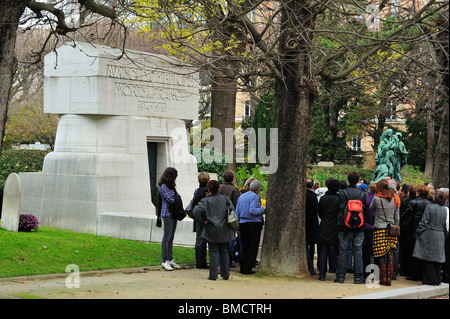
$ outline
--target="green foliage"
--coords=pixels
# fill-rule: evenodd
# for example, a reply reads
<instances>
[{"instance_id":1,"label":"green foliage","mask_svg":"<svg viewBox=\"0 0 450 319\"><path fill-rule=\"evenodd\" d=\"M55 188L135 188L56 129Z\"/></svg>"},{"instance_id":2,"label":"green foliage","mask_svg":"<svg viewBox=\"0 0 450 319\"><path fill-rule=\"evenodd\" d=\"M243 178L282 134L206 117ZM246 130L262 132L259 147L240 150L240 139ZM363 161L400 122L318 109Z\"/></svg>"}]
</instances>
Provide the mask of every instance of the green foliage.
<instances>
[{"instance_id":1,"label":"green foliage","mask_svg":"<svg viewBox=\"0 0 450 319\"><path fill-rule=\"evenodd\" d=\"M254 167L249 167L242 164L235 174L236 184L238 188L242 188L245 182L248 178L252 177L256 179L261 182L260 196L265 199L267 194L268 181L269 175L261 173L261 166L257 165Z\"/></svg>"},{"instance_id":2,"label":"green foliage","mask_svg":"<svg viewBox=\"0 0 450 319\"><path fill-rule=\"evenodd\" d=\"M266 128L266 153L270 146L270 128L273 128L274 124L274 112L273 108L274 94L270 93L262 96L260 98L253 117L252 126L256 132L258 132L258 127L259 128ZM260 154L258 149L259 145L258 137L258 133L257 133L257 154Z\"/></svg>"},{"instance_id":3,"label":"green foliage","mask_svg":"<svg viewBox=\"0 0 450 319\"><path fill-rule=\"evenodd\" d=\"M425 153L427 149L427 128L426 117L419 113L414 117L409 117L406 121L407 133L405 137L403 138L405 146L409 153L408 156L408 164L415 166L421 170L425 169L426 160ZM435 144L436 144L438 139L439 129L438 123L435 123L435 136L434 140ZM433 145L433 149L436 145Z\"/></svg>"},{"instance_id":4,"label":"green foliage","mask_svg":"<svg viewBox=\"0 0 450 319\"><path fill-rule=\"evenodd\" d=\"M11 232L0 228L0 278L17 276L60 273L64 273L67 265L72 264L78 265L81 271L138 267L159 265L161 257L161 245L157 243L144 242L99 236L40 227L38 232ZM194 248L180 247L174 246L174 257L179 264L194 263L195 259Z\"/></svg>"},{"instance_id":5,"label":"green foliage","mask_svg":"<svg viewBox=\"0 0 450 319\"><path fill-rule=\"evenodd\" d=\"M29 172L38 172L42 170L43 162L44 158L48 153L47 151L31 150L17 150L10 149L6 150L3 150L2 155L0 162L0 190L3 190L5 182L10 173Z\"/></svg>"},{"instance_id":6,"label":"green foliage","mask_svg":"<svg viewBox=\"0 0 450 319\"><path fill-rule=\"evenodd\" d=\"M424 174L420 169L418 166L409 165L405 165L401 170L402 184L415 185L423 184L426 182L430 182L430 178L424 175Z\"/></svg>"},{"instance_id":7,"label":"green foliage","mask_svg":"<svg viewBox=\"0 0 450 319\"><path fill-rule=\"evenodd\" d=\"M200 153L201 154L201 161L198 161L197 166L198 172L217 173L219 181L222 181L223 174L229 166L229 162L225 156L225 155L218 151L211 149L209 153L211 157L206 159L204 157L204 151L208 152L206 148L202 148ZM190 153L194 155L194 149L191 145L190 149Z\"/></svg>"},{"instance_id":8,"label":"green foliage","mask_svg":"<svg viewBox=\"0 0 450 319\"><path fill-rule=\"evenodd\" d=\"M330 105L330 97L324 92L313 105L312 110L312 119L309 143L308 148L308 163L316 163L321 160L357 165L361 164L360 152L354 151L349 148L347 144L348 135L347 132L347 125L349 125L349 121L348 117L339 117L339 110L345 107L347 100L341 97L338 101L335 101L333 106Z\"/></svg>"},{"instance_id":9,"label":"green foliage","mask_svg":"<svg viewBox=\"0 0 450 319\"><path fill-rule=\"evenodd\" d=\"M360 178L365 179L369 182L373 172L373 170L365 169L356 166L348 165L336 165L332 167L307 166L307 177L316 180L320 182L321 187L325 187L325 180L330 177L348 182L347 179L348 173L352 171L356 171L360 174Z\"/></svg>"}]
</instances>

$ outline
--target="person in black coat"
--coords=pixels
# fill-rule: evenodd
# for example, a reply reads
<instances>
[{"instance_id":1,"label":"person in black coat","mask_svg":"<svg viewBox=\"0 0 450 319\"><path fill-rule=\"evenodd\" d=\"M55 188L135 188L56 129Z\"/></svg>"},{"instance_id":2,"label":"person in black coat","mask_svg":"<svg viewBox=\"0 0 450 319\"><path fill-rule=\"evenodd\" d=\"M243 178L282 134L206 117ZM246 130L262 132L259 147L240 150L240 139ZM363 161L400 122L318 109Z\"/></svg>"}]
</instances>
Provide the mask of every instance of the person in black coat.
<instances>
[{"instance_id":1,"label":"person in black coat","mask_svg":"<svg viewBox=\"0 0 450 319\"><path fill-rule=\"evenodd\" d=\"M207 260L206 261L207 253L207 242L202 237L204 223L198 220L194 220L194 232L196 232L195 254L196 262L196 268L203 269L208 269ZM192 202L192 209L204 198L206 197L207 185L210 179L209 174L204 172L198 174L199 187L195 190Z\"/></svg>"},{"instance_id":2,"label":"person in black coat","mask_svg":"<svg viewBox=\"0 0 450 319\"><path fill-rule=\"evenodd\" d=\"M328 190L320 199L318 206L318 213L321 220L319 228L318 257L319 280L324 280L327 272L327 261L331 264L336 265L336 255L333 253L338 251L338 233L337 222L339 211L339 201L337 193L339 191L340 187L339 181L331 178L326 180L326 185ZM332 254L330 254L331 249L334 249Z\"/></svg>"},{"instance_id":3,"label":"person in black coat","mask_svg":"<svg viewBox=\"0 0 450 319\"><path fill-rule=\"evenodd\" d=\"M307 189L306 194L306 205L305 207L306 215L305 219L307 254L308 269L311 275L315 275L315 271L314 269L313 262L315 250L315 246L318 242L319 225L318 218L318 202L316 193L312 189L314 182L312 179L308 178L306 181L306 185Z\"/></svg>"},{"instance_id":4,"label":"person in black coat","mask_svg":"<svg viewBox=\"0 0 450 319\"><path fill-rule=\"evenodd\" d=\"M410 202L402 217L401 228L402 244L403 242L402 251L402 257L403 263L402 269L405 273L407 279L417 281L422 280L422 269L420 260L412 256L416 240L416 231L421 220L426 207L431 203L427 198L429 191L428 187L424 185L416 185L415 189L417 197Z\"/></svg>"}]
</instances>

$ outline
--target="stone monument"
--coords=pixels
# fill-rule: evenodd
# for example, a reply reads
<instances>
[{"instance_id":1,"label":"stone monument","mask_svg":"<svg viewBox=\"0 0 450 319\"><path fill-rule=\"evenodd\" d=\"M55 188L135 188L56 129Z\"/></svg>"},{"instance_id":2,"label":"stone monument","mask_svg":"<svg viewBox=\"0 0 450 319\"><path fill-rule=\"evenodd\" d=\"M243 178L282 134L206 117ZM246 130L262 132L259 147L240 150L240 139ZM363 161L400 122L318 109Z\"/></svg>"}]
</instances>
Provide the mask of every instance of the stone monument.
<instances>
[{"instance_id":1,"label":"stone monument","mask_svg":"<svg viewBox=\"0 0 450 319\"><path fill-rule=\"evenodd\" d=\"M159 241L163 230L154 228L156 218L151 196L164 169L170 166L178 169L177 188L185 204L189 203L198 184L196 158L189 154L188 134L186 124L198 118L198 72L177 60L164 56L134 51L125 51L95 44L77 42L66 44L45 56L44 77L44 112L59 115L54 151L45 156L42 173L21 173L20 178L23 186L22 201L22 210L33 214L39 219L41 226L122 238L150 241ZM186 238L176 236L175 242L195 241L192 235L192 224L183 227L190 228Z\"/></svg>"},{"instance_id":2,"label":"stone monument","mask_svg":"<svg viewBox=\"0 0 450 319\"><path fill-rule=\"evenodd\" d=\"M385 178L388 174L393 179L400 183L401 179L400 169L407 163L407 157L408 153L402 140L402 134L398 132L394 134L393 133L392 129L388 129L381 135L375 160L376 165L372 177L372 181L378 181Z\"/></svg>"},{"instance_id":3,"label":"stone monument","mask_svg":"<svg viewBox=\"0 0 450 319\"><path fill-rule=\"evenodd\" d=\"M11 231L18 231L19 227L19 218L21 206L21 197L22 189L20 180L19 175L15 173L11 173L8 177L5 183L3 198L2 209L1 228Z\"/></svg>"}]
</instances>

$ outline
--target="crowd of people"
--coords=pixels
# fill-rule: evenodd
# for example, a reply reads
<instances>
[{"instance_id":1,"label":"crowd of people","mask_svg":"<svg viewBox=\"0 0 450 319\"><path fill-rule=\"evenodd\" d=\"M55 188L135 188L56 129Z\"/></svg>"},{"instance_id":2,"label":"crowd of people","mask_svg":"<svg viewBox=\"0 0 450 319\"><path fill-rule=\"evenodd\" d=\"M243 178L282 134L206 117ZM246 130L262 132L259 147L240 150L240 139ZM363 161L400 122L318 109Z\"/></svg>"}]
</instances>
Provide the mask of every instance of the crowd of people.
<instances>
[{"instance_id":1,"label":"crowd of people","mask_svg":"<svg viewBox=\"0 0 450 319\"><path fill-rule=\"evenodd\" d=\"M415 185L399 184L389 176L377 182L366 183L354 170L348 174L347 181L328 178L321 189L319 183L309 178L306 181L306 200L305 219L307 263L310 274L315 275L318 268L318 280L326 280L326 273L335 273L334 283L344 283L347 272L353 273L355 284L366 283L369 276L382 285L388 285L400 275L430 285L438 285L442 282L448 283L449 273L448 251L449 203L449 190L445 187L434 188L433 184ZM241 190L234 185L234 172L226 171L223 177L223 183L210 179L209 175L203 172L198 175L199 186L195 191L190 205L196 234L195 255L197 268L209 269L209 280L217 280L219 273L225 281L229 278L232 261L230 245L238 238L242 246L242 258L239 262L240 274L253 274L264 221L263 215L266 208L259 195L261 183L253 178L247 179ZM160 202L157 214L163 220L164 232L162 243L162 265L165 270L179 269L172 256L172 248L177 219L170 216L169 205L174 204L176 170L168 167L160 179ZM228 213L230 208L235 211L239 221L239 228L235 230L228 223ZM209 267L206 258L208 248L210 258ZM313 264L317 253L317 269Z\"/></svg>"},{"instance_id":2,"label":"crowd of people","mask_svg":"<svg viewBox=\"0 0 450 319\"><path fill-rule=\"evenodd\" d=\"M252 177L246 180L242 189L237 188L233 183L235 174L231 171L226 171L223 176L223 183L211 179L207 173L201 172L198 176L199 187L195 191L190 204L194 221L194 230L196 234L195 250L196 268L209 269L209 280L217 280L219 273L224 280L229 280L230 267L233 263L231 247L237 235L241 244L241 257L239 261L240 273L247 275L255 273L253 268L257 262L257 257L264 219L263 214L266 208L261 202L260 195L261 183ZM158 218L162 220L164 233L161 245L162 249L162 265L165 270L173 270L181 267L175 263L172 254L173 242L177 219L170 215L169 208L175 201L175 182L178 172L173 168L167 168L159 180L160 194L160 199L157 212ZM228 215L229 209L234 211L239 220L239 228L235 230L228 223ZM207 263L207 249L209 253L209 267Z\"/></svg>"},{"instance_id":3,"label":"crowd of people","mask_svg":"<svg viewBox=\"0 0 450 319\"><path fill-rule=\"evenodd\" d=\"M320 188L312 179L307 179L307 191L317 195L317 205L307 201L306 220L307 246L311 255L314 249L310 247L317 245L319 280L325 280L327 271L336 274L335 282L343 283L348 272L353 273L355 283L365 283L369 275L383 285L388 285L400 275L409 280L419 281L428 285L438 285L449 280L448 245L449 213L449 190L446 186L436 188L430 183L419 185L399 184L389 176L377 182L371 182L368 186L365 180L360 180L358 172L349 172L347 182L330 178L326 179L324 188ZM349 200L358 200L362 202L363 224L351 229L345 225L345 214L348 214ZM395 225L400 226L400 234L394 234ZM311 275L316 274L311 263L309 268ZM307 234L319 234L318 239Z\"/></svg>"}]
</instances>

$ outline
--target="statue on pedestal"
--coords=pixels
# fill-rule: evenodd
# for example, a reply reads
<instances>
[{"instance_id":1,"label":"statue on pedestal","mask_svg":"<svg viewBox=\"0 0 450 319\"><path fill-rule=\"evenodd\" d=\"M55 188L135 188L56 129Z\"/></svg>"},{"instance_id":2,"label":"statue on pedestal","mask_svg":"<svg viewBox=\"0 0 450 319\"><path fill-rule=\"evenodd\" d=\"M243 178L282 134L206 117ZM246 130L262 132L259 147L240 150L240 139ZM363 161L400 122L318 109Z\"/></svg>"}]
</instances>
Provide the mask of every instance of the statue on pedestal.
<instances>
[{"instance_id":1,"label":"statue on pedestal","mask_svg":"<svg viewBox=\"0 0 450 319\"><path fill-rule=\"evenodd\" d=\"M388 129L381 135L375 159L376 165L372 177L372 181L378 181L385 178L388 174L393 179L400 183L401 179L400 170L407 162L407 157L408 153L402 140L402 134L399 132L393 134L392 129Z\"/></svg>"}]
</instances>

